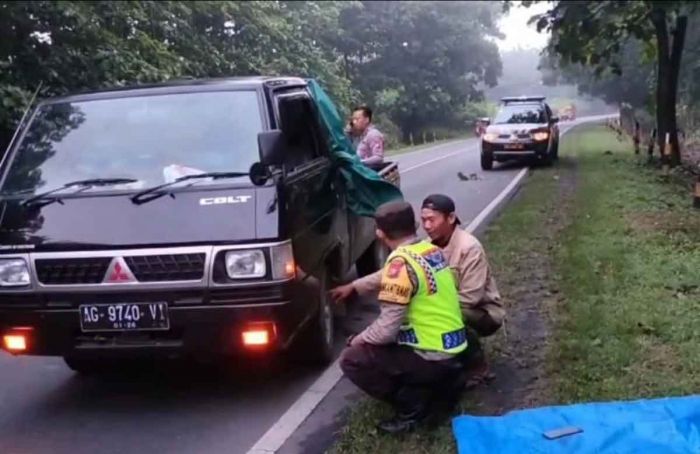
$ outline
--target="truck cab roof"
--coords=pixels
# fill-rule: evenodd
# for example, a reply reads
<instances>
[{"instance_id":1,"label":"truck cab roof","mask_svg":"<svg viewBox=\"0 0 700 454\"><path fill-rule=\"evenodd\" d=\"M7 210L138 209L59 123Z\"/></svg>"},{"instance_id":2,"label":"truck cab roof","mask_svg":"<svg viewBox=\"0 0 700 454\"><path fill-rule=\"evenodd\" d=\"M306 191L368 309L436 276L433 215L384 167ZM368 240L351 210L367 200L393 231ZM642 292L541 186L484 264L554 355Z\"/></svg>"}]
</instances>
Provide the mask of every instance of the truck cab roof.
<instances>
[{"instance_id":1,"label":"truck cab roof","mask_svg":"<svg viewBox=\"0 0 700 454\"><path fill-rule=\"evenodd\" d=\"M45 100L41 104L65 102L85 101L101 99L120 98L155 94L227 90L260 90L265 88L272 89L300 87L304 87L308 84L304 79L295 77L247 76L245 77L236 77L201 79L186 79L174 80L161 83L132 85L98 90L85 91Z\"/></svg>"}]
</instances>

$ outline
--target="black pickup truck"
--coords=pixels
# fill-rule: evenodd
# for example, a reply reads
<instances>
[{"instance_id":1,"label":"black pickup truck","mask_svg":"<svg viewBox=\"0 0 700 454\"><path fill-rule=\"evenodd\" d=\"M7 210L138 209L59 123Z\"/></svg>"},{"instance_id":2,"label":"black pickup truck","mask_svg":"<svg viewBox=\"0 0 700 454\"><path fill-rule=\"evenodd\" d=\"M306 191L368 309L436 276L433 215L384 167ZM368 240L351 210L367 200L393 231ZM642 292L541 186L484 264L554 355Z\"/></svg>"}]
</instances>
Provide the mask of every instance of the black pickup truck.
<instances>
[{"instance_id":1,"label":"black pickup truck","mask_svg":"<svg viewBox=\"0 0 700 454\"><path fill-rule=\"evenodd\" d=\"M19 131L0 165L0 329L4 349L14 354L62 356L70 367L79 372L91 372L106 362L163 356L217 357L242 353L281 351L298 344L307 358L323 362L332 359L333 311L326 294L330 285L357 264L359 274L372 273L380 264L382 250L374 238L374 221L349 211L342 181L329 153L327 134L304 79L257 77L172 83L164 85L102 91L47 100L37 106ZM379 172L398 186L397 165L389 164Z\"/></svg>"}]
</instances>

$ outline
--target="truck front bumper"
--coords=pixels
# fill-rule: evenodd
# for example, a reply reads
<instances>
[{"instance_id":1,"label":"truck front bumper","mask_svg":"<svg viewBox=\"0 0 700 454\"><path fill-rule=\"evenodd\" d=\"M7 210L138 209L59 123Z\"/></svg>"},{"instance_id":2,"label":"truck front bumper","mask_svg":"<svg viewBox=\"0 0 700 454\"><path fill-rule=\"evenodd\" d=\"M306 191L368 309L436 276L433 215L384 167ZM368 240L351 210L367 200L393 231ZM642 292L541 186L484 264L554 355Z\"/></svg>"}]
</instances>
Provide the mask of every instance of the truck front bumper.
<instances>
[{"instance_id":1,"label":"truck front bumper","mask_svg":"<svg viewBox=\"0 0 700 454\"><path fill-rule=\"evenodd\" d=\"M164 331L132 331L86 332L81 331L79 304L89 301L95 302L95 297L83 296L73 301L71 308L55 308L46 303L39 307L28 308L18 304L0 304L0 332L3 336L17 334L26 336L26 349L10 352L17 354L103 358L111 357L202 357L278 351L286 348L313 313L312 300L299 294L298 286L289 282L285 285L258 289L256 298L242 301L233 293L229 299L223 292L218 299L206 294L197 302L189 294L187 298L154 294L126 295L112 295L98 302L149 302L164 301L168 302L169 329ZM260 329L268 331L267 342L256 346L244 345L243 332ZM2 348L8 349L4 341Z\"/></svg>"}]
</instances>

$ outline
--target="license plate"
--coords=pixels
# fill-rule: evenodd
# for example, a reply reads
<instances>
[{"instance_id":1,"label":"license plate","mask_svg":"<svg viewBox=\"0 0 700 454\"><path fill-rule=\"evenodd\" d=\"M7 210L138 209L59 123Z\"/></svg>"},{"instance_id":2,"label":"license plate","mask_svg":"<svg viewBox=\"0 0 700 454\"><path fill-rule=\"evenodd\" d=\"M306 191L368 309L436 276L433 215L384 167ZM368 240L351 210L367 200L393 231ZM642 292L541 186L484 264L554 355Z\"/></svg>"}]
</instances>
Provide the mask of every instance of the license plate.
<instances>
[{"instance_id":1,"label":"license plate","mask_svg":"<svg viewBox=\"0 0 700 454\"><path fill-rule=\"evenodd\" d=\"M169 324L168 307L166 302L158 302L156 303L127 303L83 305L79 306L81 328L83 332L100 331L133 331L156 330L169 330Z\"/></svg>"},{"instance_id":2,"label":"license plate","mask_svg":"<svg viewBox=\"0 0 700 454\"><path fill-rule=\"evenodd\" d=\"M514 150L520 150L524 149L524 145L523 144L515 143L513 144L507 144L505 145L505 149Z\"/></svg>"}]
</instances>

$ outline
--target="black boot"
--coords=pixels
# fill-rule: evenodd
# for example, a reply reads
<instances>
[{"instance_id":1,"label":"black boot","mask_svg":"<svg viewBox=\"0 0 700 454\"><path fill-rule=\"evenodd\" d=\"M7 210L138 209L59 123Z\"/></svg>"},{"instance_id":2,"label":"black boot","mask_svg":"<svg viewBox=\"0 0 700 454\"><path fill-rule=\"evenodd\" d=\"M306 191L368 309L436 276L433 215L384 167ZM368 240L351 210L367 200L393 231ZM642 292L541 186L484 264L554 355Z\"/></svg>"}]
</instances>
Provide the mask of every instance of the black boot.
<instances>
[{"instance_id":1,"label":"black boot","mask_svg":"<svg viewBox=\"0 0 700 454\"><path fill-rule=\"evenodd\" d=\"M393 418L380 422L376 427L381 431L390 434L406 433L415 430L418 425L425 417L425 413L422 409L417 411L413 411L409 413L403 412L398 412Z\"/></svg>"}]
</instances>

